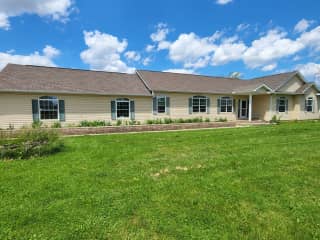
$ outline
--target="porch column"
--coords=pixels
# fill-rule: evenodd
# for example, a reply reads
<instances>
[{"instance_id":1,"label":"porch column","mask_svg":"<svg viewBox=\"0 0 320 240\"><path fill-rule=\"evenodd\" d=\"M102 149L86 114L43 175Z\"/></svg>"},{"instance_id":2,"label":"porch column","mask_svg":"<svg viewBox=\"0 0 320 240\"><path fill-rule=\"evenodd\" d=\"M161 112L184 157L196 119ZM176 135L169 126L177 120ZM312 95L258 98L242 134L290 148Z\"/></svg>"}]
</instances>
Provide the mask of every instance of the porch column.
<instances>
[{"instance_id":1,"label":"porch column","mask_svg":"<svg viewBox=\"0 0 320 240\"><path fill-rule=\"evenodd\" d=\"M249 97L249 113L248 120L251 121L252 121L252 94L250 94Z\"/></svg>"}]
</instances>

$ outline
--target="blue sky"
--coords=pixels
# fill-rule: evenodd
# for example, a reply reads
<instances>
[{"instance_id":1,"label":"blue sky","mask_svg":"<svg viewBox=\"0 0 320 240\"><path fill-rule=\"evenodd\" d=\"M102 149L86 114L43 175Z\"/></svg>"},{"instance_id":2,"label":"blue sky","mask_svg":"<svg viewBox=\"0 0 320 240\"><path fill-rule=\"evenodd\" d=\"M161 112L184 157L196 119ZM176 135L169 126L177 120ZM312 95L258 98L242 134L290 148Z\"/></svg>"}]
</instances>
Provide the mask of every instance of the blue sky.
<instances>
[{"instance_id":1,"label":"blue sky","mask_svg":"<svg viewBox=\"0 0 320 240\"><path fill-rule=\"evenodd\" d=\"M7 62L17 63L78 68L111 71L132 72L136 69L144 69L227 76L232 72L240 72L243 78L248 78L298 69L310 80L317 80L320 73L320 1L310 0L275 1L227 0L188 0L180 1L166 0L158 1L108 0L104 1L64 0L26 0L22 1L0 0L0 70Z\"/></svg>"}]
</instances>

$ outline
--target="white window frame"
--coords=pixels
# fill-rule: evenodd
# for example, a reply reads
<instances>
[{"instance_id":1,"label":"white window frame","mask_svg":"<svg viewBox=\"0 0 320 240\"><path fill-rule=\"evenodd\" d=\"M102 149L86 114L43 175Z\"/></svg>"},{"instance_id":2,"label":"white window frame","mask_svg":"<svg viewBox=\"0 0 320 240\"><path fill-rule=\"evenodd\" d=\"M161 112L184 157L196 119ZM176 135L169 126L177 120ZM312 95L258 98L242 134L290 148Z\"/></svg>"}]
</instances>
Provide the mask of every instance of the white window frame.
<instances>
[{"instance_id":1,"label":"white window frame","mask_svg":"<svg viewBox=\"0 0 320 240\"><path fill-rule=\"evenodd\" d=\"M286 113L289 106L288 107L289 102L288 104L289 101L288 98L284 96L280 96L279 98L278 96L279 103L277 111L279 113ZM280 106L283 106L280 104L281 100L284 100L284 106L283 104L284 110L285 111L280 111Z\"/></svg>"},{"instance_id":2,"label":"white window frame","mask_svg":"<svg viewBox=\"0 0 320 240\"><path fill-rule=\"evenodd\" d=\"M222 96L224 97L220 97L220 108L219 110L221 110L218 112L223 113L233 113L234 111L234 102L232 97L226 96ZM226 101L226 104L225 109L227 110L223 111L222 110L222 99L225 99L231 101L231 111L228 111L228 105Z\"/></svg>"},{"instance_id":3,"label":"white window frame","mask_svg":"<svg viewBox=\"0 0 320 240\"><path fill-rule=\"evenodd\" d=\"M208 111L208 97L204 96L193 96L192 99L192 113L197 113L195 114L200 113L200 114L203 113L207 113ZM193 102L196 97L199 101L198 108L199 106L199 111L197 112L194 111L194 102ZM204 99L205 101L205 112L201 112L200 109L202 105L201 106L201 101L199 100Z\"/></svg>"},{"instance_id":4,"label":"white window frame","mask_svg":"<svg viewBox=\"0 0 320 240\"><path fill-rule=\"evenodd\" d=\"M163 114L167 113L167 97L165 96L156 96L157 112L159 114ZM165 111L163 112L159 112L159 107L158 109L159 105L158 101L160 98L164 98L165 102L164 100L165 106Z\"/></svg>"},{"instance_id":5,"label":"white window frame","mask_svg":"<svg viewBox=\"0 0 320 240\"><path fill-rule=\"evenodd\" d=\"M314 112L314 98L313 97L310 97L306 98L306 112ZM308 111L308 107L311 107L311 111ZM309 104L309 100L311 100L311 105Z\"/></svg>"},{"instance_id":6,"label":"white window frame","mask_svg":"<svg viewBox=\"0 0 320 240\"><path fill-rule=\"evenodd\" d=\"M59 98L56 96L42 96L38 98L38 102L39 116L39 120L42 121L50 121L55 120L60 121L60 113ZM41 112L40 101L47 101L52 100L54 99L46 98L42 98L45 97L52 97L56 98L57 104L57 118L51 119L42 119L41 116Z\"/></svg>"},{"instance_id":7,"label":"white window frame","mask_svg":"<svg viewBox=\"0 0 320 240\"><path fill-rule=\"evenodd\" d=\"M116 119L130 119L131 117L131 108L130 104L131 100L126 98L119 98L115 100L115 109ZM129 105L128 109L129 113L128 117L118 117L118 112L117 114L118 108L118 101L119 103L122 102L128 102L128 107Z\"/></svg>"}]
</instances>

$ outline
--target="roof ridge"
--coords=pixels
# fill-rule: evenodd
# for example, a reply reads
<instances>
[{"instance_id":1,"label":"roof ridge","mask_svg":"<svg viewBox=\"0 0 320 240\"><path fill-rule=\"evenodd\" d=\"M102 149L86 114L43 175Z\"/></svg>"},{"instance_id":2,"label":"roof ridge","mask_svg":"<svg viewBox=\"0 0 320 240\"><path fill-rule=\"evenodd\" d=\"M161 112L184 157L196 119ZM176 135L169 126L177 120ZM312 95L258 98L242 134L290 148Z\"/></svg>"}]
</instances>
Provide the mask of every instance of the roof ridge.
<instances>
[{"instance_id":1,"label":"roof ridge","mask_svg":"<svg viewBox=\"0 0 320 240\"><path fill-rule=\"evenodd\" d=\"M297 70L293 70L295 71L284 72L275 74L260 76L262 77L257 77L249 79L247 80L253 80L265 78L272 77L285 74L294 74L300 72Z\"/></svg>"},{"instance_id":2,"label":"roof ridge","mask_svg":"<svg viewBox=\"0 0 320 240\"><path fill-rule=\"evenodd\" d=\"M216 78L222 78L232 80L244 80L246 79L235 78L219 76L204 75L200 74L192 73L182 73L172 72L168 72L156 70L148 70L138 69L137 72L141 71L142 72L150 72L159 73L168 74L183 75L187 75L203 77Z\"/></svg>"},{"instance_id":3,"label":"roof ridge","mask_svg":"<svg viewBox=\"0 0 320 240\"><path fill-rule=\"evenodd\" d=\"M8 66L12 65L26 67L46 68L53 69L60 69L64 70L79 71L89 72L106 73L113 73L117 74L132 75L136 75L135 71L134 73L115 72L109 71L97 70L83 69L77 68L73 68L54 66L44 66L38 65L20 64L9 63L2 69L4 69Z\"/></svg>"}]
</instances>

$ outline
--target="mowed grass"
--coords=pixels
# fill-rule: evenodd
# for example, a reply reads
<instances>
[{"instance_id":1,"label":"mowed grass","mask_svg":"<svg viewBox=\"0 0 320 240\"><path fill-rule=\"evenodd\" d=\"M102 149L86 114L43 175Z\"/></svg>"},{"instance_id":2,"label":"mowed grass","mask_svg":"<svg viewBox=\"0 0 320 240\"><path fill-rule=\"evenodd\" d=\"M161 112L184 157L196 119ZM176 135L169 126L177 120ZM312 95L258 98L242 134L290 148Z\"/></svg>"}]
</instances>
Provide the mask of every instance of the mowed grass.
<instances>
[{"instance_id":1,"label":"mowed grass","mask_svg":"<svg viewBox=\"0 0 320 240\"><path fill-rule=\"evenodd\" d=\"M0 162L0 239L282 239L320 239L320 122L303 122L301 123L285 123L275 126L176 132L74 137L65 139L66 145L64 151L53 156L25 161L8 161Z\"/></svg>"}]
</instances>

